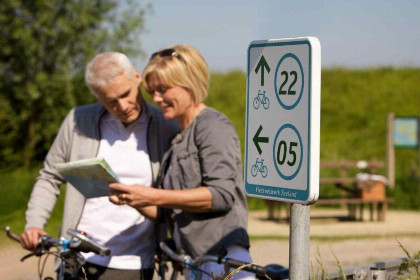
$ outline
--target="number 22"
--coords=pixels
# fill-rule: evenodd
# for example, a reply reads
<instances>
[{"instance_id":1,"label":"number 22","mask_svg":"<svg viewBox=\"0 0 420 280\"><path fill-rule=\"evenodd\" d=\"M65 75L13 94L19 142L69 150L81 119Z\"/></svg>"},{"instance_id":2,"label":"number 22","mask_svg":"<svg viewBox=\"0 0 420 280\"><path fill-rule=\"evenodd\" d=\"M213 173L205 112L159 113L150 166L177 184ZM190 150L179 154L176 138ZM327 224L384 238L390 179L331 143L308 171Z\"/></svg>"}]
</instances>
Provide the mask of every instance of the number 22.
<instances>
[{"instance_id":1,"label":"number 22","mask_svg":"<svg viewBox=\"0 0 420 280\"><path fill-rule=\"evenodd\" d=\"M282 84L279 91L279 95L295 95L296 93L296 91L292 90L292 88L295 84L297 80L297 73L296 71L292 71L290 72L290 76L293 76L294 78L287 91L282 88L287 84L289 75L287 71L283 71L282 70L281 75L286 77Z\"/></svg>"}]
</instances>

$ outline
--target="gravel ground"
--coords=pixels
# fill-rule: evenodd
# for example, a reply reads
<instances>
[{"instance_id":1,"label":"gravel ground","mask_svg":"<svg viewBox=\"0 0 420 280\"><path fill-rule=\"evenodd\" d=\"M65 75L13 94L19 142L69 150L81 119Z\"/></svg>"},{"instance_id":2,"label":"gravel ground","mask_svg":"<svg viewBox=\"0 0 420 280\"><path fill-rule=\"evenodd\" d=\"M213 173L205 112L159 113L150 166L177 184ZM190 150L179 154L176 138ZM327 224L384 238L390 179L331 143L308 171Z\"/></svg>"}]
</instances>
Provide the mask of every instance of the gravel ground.
<instances>
[{"instance_id":1,"label":"gravel ground","mask_svg":"<svg viewBox=\"0 0 420 280\"><path fill-rule=\"evenodd\" d=\"M359 222L345 220L346 211L338 210L320 210L311 208L311 228L310 261L313 267L311 270L316 273L321 269L317 259L318 250L325 269L330 270L338 268L334 253L342 267L346 267L364 264L396 258L405 257L404 253L398 245L397 239L412 254L420 250L420 212L400 211L388 211L386 221L382 222L363 221ZM251 253L254 262L262 265L276 263L288 266L289 243L288 239L289 233L289 225L285 220L275 221L267 220L266 211L254 211L249 214L249 233L252 237L251 242ZM21 280L40 279L37 275L37 258L31 258L22 263L18 260L26 253L18 244L6 239L3 234L0 238L0 279ZM50 258L47 263L45 276L49 275L53 276L52 267L53 258ZM262 239L254 238L259 236L266 236ZM274 239L264 239L271 235ZM347 238L336 240L340 237Z\"/></svg>"}]
</instances>

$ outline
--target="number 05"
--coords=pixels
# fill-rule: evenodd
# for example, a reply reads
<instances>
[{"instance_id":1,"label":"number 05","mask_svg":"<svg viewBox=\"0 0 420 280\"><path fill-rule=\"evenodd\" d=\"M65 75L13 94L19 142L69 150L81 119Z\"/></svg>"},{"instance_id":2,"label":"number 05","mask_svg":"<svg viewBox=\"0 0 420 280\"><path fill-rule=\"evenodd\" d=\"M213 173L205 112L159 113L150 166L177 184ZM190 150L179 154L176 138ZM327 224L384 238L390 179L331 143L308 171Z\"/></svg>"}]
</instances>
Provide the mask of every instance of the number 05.
<instances>
[{"instance_id":1,"label":"number 05","mask_svg":"<svg viewBox=\"0 0 420 280\"><path fill-rule=\"evenodd\" d=\"M279 143L277 151L277 160L278 164L283 165L286 159L287 149L287 143L283 140L279 142ZM291 166L295 165L296 161L296 153L294 149L296 147L298 147L298 143L296 142L290 142L289 151L287 152L291 155L292 159L287 161L287 163L290 167Z\"/></svg>"}]
</instances>

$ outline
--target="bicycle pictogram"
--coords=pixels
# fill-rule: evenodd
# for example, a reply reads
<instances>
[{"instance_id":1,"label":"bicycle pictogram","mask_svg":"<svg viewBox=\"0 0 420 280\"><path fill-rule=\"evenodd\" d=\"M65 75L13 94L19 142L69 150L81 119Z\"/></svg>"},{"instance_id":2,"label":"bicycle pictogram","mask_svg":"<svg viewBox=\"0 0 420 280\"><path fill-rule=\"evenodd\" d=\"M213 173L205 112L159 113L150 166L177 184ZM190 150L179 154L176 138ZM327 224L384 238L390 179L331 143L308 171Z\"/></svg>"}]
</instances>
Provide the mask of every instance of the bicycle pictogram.
<instances>
[{"instance_id":1,"label":"bicycle pictogram","mask_svg":"<svg viewBox=\"0 0 420 280\"><path fill-rule=\"evenodd\" d=\"M254 98L253 103L253 107L256 109L258 109L261 103L263 105L264 109L268 109L269 107L269 98L265 96L266 92L267 91L258 90L258 95Z\"/></svg>"},{"instance_id":2,"label":"bicycle pictogram","mask_svg":"<svg viewBox=\"0 0 420 280\"><path fill-rule=\"evenodd\" d=\"M258 172L260 172L263 178L266 178L268 174L268 170L266 166L264 164L264 159L259 160L259 158L257 158L255 163L251 168L251 173L253 177L256 177Z\"/></svg>"}]
</instances>

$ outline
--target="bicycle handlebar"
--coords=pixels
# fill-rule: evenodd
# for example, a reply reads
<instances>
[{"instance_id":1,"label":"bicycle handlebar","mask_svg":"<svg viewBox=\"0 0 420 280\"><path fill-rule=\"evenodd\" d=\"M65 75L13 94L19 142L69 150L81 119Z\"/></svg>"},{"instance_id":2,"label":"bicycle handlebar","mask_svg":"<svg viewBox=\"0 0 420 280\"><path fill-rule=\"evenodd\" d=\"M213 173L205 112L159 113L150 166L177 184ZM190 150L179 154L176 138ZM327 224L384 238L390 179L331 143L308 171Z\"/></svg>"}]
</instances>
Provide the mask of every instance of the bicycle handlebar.
<instances>
[{"instance_id":1,"label":"bicycle handlebar","mask_svg":"<svg viewBox=\"0 0 420 280\"><path fill-rule=\"evenodd\" d=\"M83 252L93 252L99 255L104 256L109 256L111 252L111 250L107 247L101 245L93 241L93 240L86 236L74 230L70 229L68 229L67 233L71 236L77 239L80 242L76 242L70 243L69 247L75 249L77 249Z\"/></svg>"},{"instance_id":2,"label":"bicycle handlebar","mask_svg":"<svg viewBox=\"0 0 420 280\"><path fill-rule=\"evenodd\" d=\"M268 272L267 268L254 264L247 264L243 262L227 258L229 259L226 259L225 263L229 265L229 267L238 268L244 265L249 265L244 267L243 266L243 270L248 271L254 273L258 275L266 275Z\"/></svg>"},{"instance_id":3,"label":"bicycle handlebar","mask_svg":"<svg viewBox=\"0 0 420 280\"><path fill-rule=\"evenodd\" d=\"M71 279L77 279L75 277L80 273L79 270L85 264L86 260L79 252L92 252L103 256L107 256L111 254L111 250L104 246L102 246L83 234L70 229L66 232L72 237L68 238L67 237L53 238L48 235L41 236L35 250L26 255L21 258L22 262L28 258L34 256L39 257L38 264L38 269L39 279L42 279L42 276L45 264L45 258L41 267L41 257L45 255L54 255L61 260L58 276L58 279L67 279L66 274L71 275ZM10 227L6 226L5 231L8 237L20 243L22 238L10 231ZM51 250L52 247L56 250Z\"/></svg>"},{"instance_id":4,"label":"bicycle handlebar","mask_svg":"<svg viewBox=\"0 0 420 280\"><path fill-rule=\"evenodd\" d=\"M169 256L172 260L177 261L183 263L189 263L191 259L189 256L176 254L165 242L160 242L159 246L162 251Z\"/></svg>"},{"instance_id":5,"label":"bicycle handlebar","mask_svg":"<svg viewBox=\"0 0 420 280\"><path fill-rule=\"evenodd\" d=\"M190 256L186 255L180 255L176 253L164 242L160 242L160 249L172 259L181 263L197 267L203 263L210 262L214 262L224 264L232 268L238 268L244 266L242 269L260 276L263 277L266 275L274 280L281 279L289 279L289 270L281 265L269 265L264 267L255 264L251 264L244 262L228 258L209 255L204 255L192 260Z\"/></svg>"},{"instance_id":6,"label":"bicycle handlebar","mask_svg":"<svg viewBox=\"0 0 420 280\"><path fill-rule=\"evenodd\" d=\"M62 246L65 242L69 248L76 251L87 252L93 252L96 254L103 256L108 256L112 253L110 249L97 243L88 237L74 230L70 229L66 232L74 239L68 240L64 238L53 238L48 235L44 235L40 238L38 246L38 250L48 249L52 247L58 246ZM6 225L5 230L8 237L20 243L21 238L17 235L11 232L10 227ZM35 254L38 255L40 252Z\"/></svg>"},{"instance_id":7,"label":"bicycle handlebar","mask_svg":"<svg viewBox=\"0 0 420 280\"><path fill-rule=\"evenodd\" d=\"M21 241L20 237L19 236L15 234L10 231L10 227L8 226L5 227L6 234L8 237L20 243Z\"/></svg>"}]
</instances>

